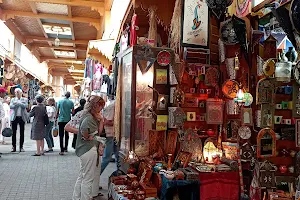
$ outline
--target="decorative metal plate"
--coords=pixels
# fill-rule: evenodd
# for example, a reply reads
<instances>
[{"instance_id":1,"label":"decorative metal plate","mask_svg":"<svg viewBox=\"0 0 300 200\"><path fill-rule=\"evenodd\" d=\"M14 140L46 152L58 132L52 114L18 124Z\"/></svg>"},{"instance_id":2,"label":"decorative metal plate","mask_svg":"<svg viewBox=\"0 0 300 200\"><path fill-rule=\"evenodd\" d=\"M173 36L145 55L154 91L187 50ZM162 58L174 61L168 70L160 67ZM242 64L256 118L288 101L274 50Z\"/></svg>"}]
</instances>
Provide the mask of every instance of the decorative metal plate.
<instances>
[{"instance_id":1,"label":"decorative metal plate","mask_svg":"<svg viewBox=\"0 0 300 200\"><path fill-rule=\"evenodd\" d=\"M170 64L171 60L171 53L165 50L164 51L160 51L157 56L157 63L161 66L166 66Z\"/></svg>"},{"instance_id":2,"label":"decorative metal plate","mask_svg":"<svg viewBox=\"0 0 300 200\"><path fill-rule=\"evenodd\" d=\"M263 68L263 72L266 76L270 77L271 76L275 73L275 61L273 59L269 59L264 63Z\"/></svg>"},{"instance_id":3,"label":"decorative metal plate","mask_svg":"<svg viewBox=\"0 0 300 200\"><path fill-rule=\"evenodd\" d=\"M239 89L239 83L237 81L233 80L229 80L225 81L222 87L222 91L224 95L228 98L232 99L235 98Z\"/></svg>"},{"instance_id":4,"label":"decorative metal plate","mask_svg":"<svg viewBox=\"0 0 300 200\"><path fill-rule=\"evenodd\" d=\"M297 83L300 84L300 61L299 61L294 68L294 78Z\"/></svg>"},{"instance_id":5,"label":"decorative metal plate","mask_svg":"<svg viewBox=\"0 0 300 200\"><path fill-rule=\"evenodd\" d=\"M241 126L238 131L239 136L243 139L247 140L248 139L251 137L251 129L247 126Z\"/></svg>"}]
</instances>

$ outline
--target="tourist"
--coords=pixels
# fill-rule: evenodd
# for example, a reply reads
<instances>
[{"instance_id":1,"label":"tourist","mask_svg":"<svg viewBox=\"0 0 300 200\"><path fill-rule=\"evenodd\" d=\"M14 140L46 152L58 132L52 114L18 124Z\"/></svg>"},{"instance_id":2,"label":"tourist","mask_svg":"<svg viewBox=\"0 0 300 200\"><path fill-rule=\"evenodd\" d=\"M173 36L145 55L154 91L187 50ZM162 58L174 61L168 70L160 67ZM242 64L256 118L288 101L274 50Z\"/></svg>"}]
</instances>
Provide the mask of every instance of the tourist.
<instances>
[{"instance_id":1,"label":"tourist","mask_svg":"<svg viewBox=\"0 0 300 200\"><path fill-rule=\"evenodd\" d=\"M115 139L114 130L114 122L115 104L115 100L113 100L112 96L108 96L110 101L107 101L106 106L103 111L104 122L104 126L106 137L106 143L103 156L102 158L101 171L101 175L109 163L111 159L112 154L114 154L116 159L117 167L118 168L119 157L118 154L118 148L117 143Z\"/></svg>"},{"instance_id":2,"label":"tourist","mask_svg":"<svg viewBox=\"0 0 300 200\"><path fill-rule=\"evenodd\" d=\"M54 125L56 119L56 115L55 100L53 97L49 97L47 101L47 107L46 105L47 112L49 119L49 123L46 127L46 136L45 138L47 143L48 149L46 152L53 152L54 143L52 133L52 129Z\"/></svg>"},{"instance_id":3,"label":"tourist","mask_svg":"<svg viewBox=\"0 0 300 200\"><path fill-rule=\"evenodd\" d=\"M10 102L10 98L9 96L5 96L3 99L3 106L5 115L3 119L2 117L2 130L6 129L4 128L9 128L11 127L10 116L10 105L9 107ZM6 144L5 140L4 142L4 136L2 139L1 141L2 131L1 130L0 136L0 140L1 142L2 140L2 144Z\"/></svg>"},{"instance_id":4,"label":"tourist","mask_svg":"<svg viewBox=\"0 0 300 200\"><path fill-rule=\"evenodd\" d=\"M61 150L59 154L64 156L64 152L68 152L68 147L69 133L66 131L64 129L66 125L71 119L71 113L74 112L74 103L70 100L69 99L71 95L70 92L66 92L65 94L65 98L59 101L58 104L58 108L57 112L58 116L59 136L60 142L60 148ZM65 146L64 143L64 137L65 139Z\"/></svg>"},{"instance_id":5,"label":"tourist","mask_svg":"<svg viewBox=\"0 0 300 200\"><path fill-rule=\"evenodd\" d=\"M28 105L28 101L27 98L22 97L22 91L20 88L16 88L14 91L16 95L15 97L11 99L10 107L12 110L11 114L12 128L13 132L12 139L12 152L16 152L16 137L17 127L19 123L20 131L20 152L24 152L23 146L24 142L24 136L25 122L27 121L28 117L26 109Z\"/></svg>"},{"instance_id":6,"label":"tourist","mask_svg":"<svg viewBox=\"0 0 300 200\"><path fill-rule=\"evenodd\" d=\"M80 159L80 170L78 178L75 185L73 196L73 200L90 200L94 195L95 178L99 177L99 173L101 164L100 165L99 155L97 149L98 143L95 136L98 133L99 136L102 131L103 127L103 119L100 112L103 108L105 104L104 100L98 96L90 96L84 108L83 114L79 128L78 137L76 144L76 154ZM99 183L99 178L96 186L98 189Z\"/></svg>"},{"instance_id":7,"label":"tourist","mask_svg":"<svg viewBox=\"0 0 300 200\"><path fill-rule=\"evenodd\" d=\"M5 112L3 103L4 101L3 97L4 98L6 94L6 89L5 89L1 87L0 88L0 117L1 121L0 132L0 142L3 144L5 144L4 137L2 134L2 132L5 127L4 125L5 121Z\"/></svg>"},{"instance_id":8,"label":"tourist","mask_svg":"<svg viewBox=\"0 0 300 200\"><path fill-rule=\"evenodd\" d=\"M76 108L73 114L74 117L78 112L83 110L84 108L84 104L85 106L86 100L84 99L80 99L80 106ZM74 134L73 140L72 143L72 147L75 149L77 137L77 134Z\"/></svg>"},{"instance_id":9,"label":"tourist","mask_svg":"<svg viewBox=\"0 0 300 200\"><path fill-rule=\"evenodd\" d=\"M34 117L31 132L31 138L32 140L36 140L37 151L36 152L33 156L37 156L44 155L44 139L46 135L45 124L45 114L47 114L46 106L43 104L44 98L43 96L39 95L36 97L37 105L33 107L29 114L30 117Z\"/></svg>"}]
</instances>

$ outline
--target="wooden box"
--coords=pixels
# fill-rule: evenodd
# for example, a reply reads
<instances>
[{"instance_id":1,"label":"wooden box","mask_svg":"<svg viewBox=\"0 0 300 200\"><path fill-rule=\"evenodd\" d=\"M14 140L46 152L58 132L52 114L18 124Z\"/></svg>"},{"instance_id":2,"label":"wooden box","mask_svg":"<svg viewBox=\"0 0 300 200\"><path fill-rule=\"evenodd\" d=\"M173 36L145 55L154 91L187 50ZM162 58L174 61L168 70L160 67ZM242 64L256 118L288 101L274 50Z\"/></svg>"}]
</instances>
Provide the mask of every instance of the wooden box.
<instances>
[{"instance_id":1,"label":"wooden box","mask_svg":"<svg viewBox=\"0 0 300 200\"><path fill-rule=\"evenodd\" d=\"M190 168L181 168L178 170L181 170L185 175L185 179L188 180L198 180L199 178L199 173Z\"/></svg>"},{"instance_id":2,"label":"wooden box","mask_svg":"<svg viewBox=\"0 0 300 200\"><path fill-rule=\"evenodd\" d=\"M149 183L145 184L147 183L140 183L141 188L142 187L145 192L146 199L148 197L157 197L157 189L153 184Z\"/></svg>"}]
</instances>

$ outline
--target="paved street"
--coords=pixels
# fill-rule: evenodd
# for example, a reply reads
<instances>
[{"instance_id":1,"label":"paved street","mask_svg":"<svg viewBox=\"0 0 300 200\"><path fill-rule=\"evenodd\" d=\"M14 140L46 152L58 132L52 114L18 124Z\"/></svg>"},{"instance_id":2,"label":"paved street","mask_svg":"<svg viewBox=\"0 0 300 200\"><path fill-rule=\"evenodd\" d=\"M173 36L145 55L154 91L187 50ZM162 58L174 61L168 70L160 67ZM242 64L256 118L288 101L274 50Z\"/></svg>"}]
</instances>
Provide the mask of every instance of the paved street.
<instances>
[{"instance_id":1,"label":"paved street","mask_svg":"<svg viewBox=\"0 0 300 200\"><path fill-rule=\"evenodd\" d=\"M26 152L18 153L10 153L11 149L11 138L6 138L7 145L0 144L0 150L3 154L0 160L0 200L71 200L72 195L75 182L78 176L79 164L78 158L75 154L73 149L69 147L69 153L67 153L63 156L58 155L59 151L59 139L55 137L55 145L54 152L38 157L31 156L35 151L35 141L30 140L30 129L31 125L30 124L25 127L25 139L24 148ZM106 199L108 177L115 169L115 163L111 163L104 172L104 173L101 177L100 184L105 189L100 191L106 195L98 200ZM69 142L71 146L72 137L73 138L71 134ZM45 149L47 149L46 141L45 143ZM17 134L17 139L19 139L19 134ZM17 145L20 144L17 140ZM17 150L19 149L18 145Z\"/></svg>"}]
</instances>

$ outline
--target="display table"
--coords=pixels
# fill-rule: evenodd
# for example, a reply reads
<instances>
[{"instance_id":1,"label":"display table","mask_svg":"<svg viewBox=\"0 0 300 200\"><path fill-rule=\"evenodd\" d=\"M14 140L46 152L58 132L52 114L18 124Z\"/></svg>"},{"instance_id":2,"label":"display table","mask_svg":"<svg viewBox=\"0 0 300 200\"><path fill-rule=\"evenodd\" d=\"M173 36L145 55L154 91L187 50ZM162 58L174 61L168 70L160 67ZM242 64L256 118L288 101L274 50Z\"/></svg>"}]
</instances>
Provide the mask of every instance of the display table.
<instances>
[{"instance_id":1,"label":"display table","mask_svg":"<svg viewBox=\"0 0 300 200\"><path fill-rule=\"evenodd\" d=\"M200 173L199 177L200 183L201 181L200 190L200 200L239 200L239 176L238 172L217 172L213 173Z\"/></svg>"},{"instance_id":2,"label":"display table","mask_svg":"<svg viewBox=\"0 0 300 200\"><path fill-rule=\"evenodd\" d=\"M198 180L194 181L180 180L169 180L162 175L161 174L162 182L161 196L160 199L163 200L173 200L173 196L177 193L178 193L179 199L186 200L199 200L200 195L199 192L199 186L200 182Z\"/></svg>"},{"instance_id":3,"label":"display table","mask_svg":"<svg viewBox=\"0 0 300 200\"><path fill-rule=\"evenodd\" d=\"M116 190L115 191L116 185L112 183L109 184L108 195L108 199L111 200L127 200L129 199L120 194L118 194Z\"/></svg>"}]
</instances>

